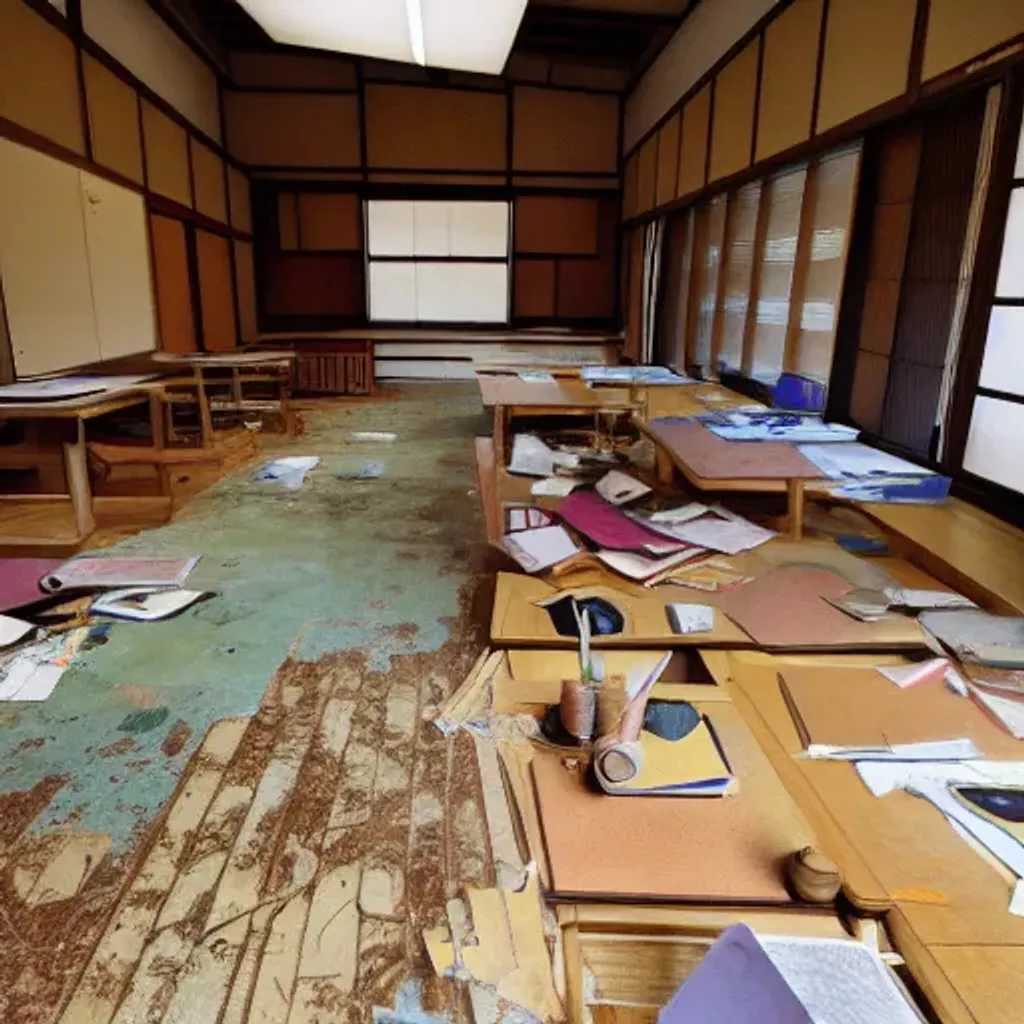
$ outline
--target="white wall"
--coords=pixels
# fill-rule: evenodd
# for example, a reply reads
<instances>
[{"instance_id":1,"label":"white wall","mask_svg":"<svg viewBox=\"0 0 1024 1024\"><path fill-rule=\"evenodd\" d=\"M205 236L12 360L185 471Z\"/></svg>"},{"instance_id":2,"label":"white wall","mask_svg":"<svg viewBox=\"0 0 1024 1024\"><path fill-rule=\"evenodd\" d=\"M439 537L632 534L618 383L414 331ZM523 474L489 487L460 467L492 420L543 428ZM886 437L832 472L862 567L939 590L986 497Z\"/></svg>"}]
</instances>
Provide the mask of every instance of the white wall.
<instances>
[{"instance_id":1,"label":"white wall","mask_svg":"<svg viewBox=\"0 0 1024 1024\"><path fill-rule=\"evenodd\" d=\"M624 151L628 151L731 47L777 4L780 0L704 0L688 17L631 93L626 102L623 139Z\"/></svg>"},{"instance_id":2,"label":"white wall","mask_svg":"<svg viewBox=\"0 0 1024 1024\"><path fill-rule=\"evenodd\" d=\"M137 77L209 137L221 142L219 106L216 75L172 29L142 0L82 0L83 27L86 33Z\"/></svg>"}]
</instances>

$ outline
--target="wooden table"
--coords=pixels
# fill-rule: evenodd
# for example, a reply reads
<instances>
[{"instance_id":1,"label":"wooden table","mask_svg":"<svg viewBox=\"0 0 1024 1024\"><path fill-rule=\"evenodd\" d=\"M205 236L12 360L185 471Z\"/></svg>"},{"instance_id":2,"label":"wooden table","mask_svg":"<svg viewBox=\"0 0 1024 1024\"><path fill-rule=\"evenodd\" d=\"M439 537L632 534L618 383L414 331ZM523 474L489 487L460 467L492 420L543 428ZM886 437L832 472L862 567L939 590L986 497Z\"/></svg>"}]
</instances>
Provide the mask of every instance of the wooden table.
<instances>
[{"instance_id":1,"label":"wooden table","mask_svg":"<svg viewBox=\"0 0 1024 1024\"><path fill-rule=\"evenodd\" d=\"M791 664L813 665L825 673L840 666L885 664L879 656L773 656L758 652L707 652L704 657L715 678L726 687L788 788L809 819L825 851L842 869L845 895L864 913L884 913L898 946L943 1021L949 1024L1010 1024L1021 1020L1019 971L1024 963L1024 918L1011 916L1007 910L1012 884L1009 873L974 851L927 801L901 792L876 799L865 787L850 764L793 758L802 746L778 687L777 674ZM1021 757L1021 744L1000 731L975 704L964 701L963 735L972 737L987 757ZM1018 996L1011 998L1012 984L1016 984Z\"/></svg>"},{"instance_id":2,"label":"wooden table","mask_svg":"<svg viewBox=\"0 0 1024 1024\"><path fill-rule=\"evenodd\" d=\"M603 412L632 412L637 406L637 400L629 388L592 388L579 379L559 378L549 381L523 381L518 375L482 373L477 372L483 406L493 408L494 426L493 430L495 458L501 466L506 462L510 421L516 416L575 415L597 415Z\"/></svg>"},{"instance_id":3,"label":"wooden table","mask_svg":"<svg viewBox=\"0 0 1024 1024\"><path fill-rule=\"evenodd\" d=\"M43 425L49 423L61 446L68 490L73 510L77 541L85 540L95 528L93 502L88 470L85 425L87 421L125 409L148 404L155 448L162 448L164 443L163 404L163 384L156 380L111 388L81 397L47 401L25 401L0 403L0 420L26 421L28 442L10 454L23 458L43 451L46 445L42 430ZM1 495L2 500L66 500L66 495ZM5 456L0 447L0 460Z\"/></svg>"},{"instance_id":4,"label":"wooden table","mask_svg":"<svg viewBox=\"0 0 1024 1024\"><path fill-rule=\"evenodd\" d=\"M212 413L220 411L280 414L287 434L293 433L293 418L289 407L294 363L297 357L295 351L266 349L218 353L154 353L151 357L156 364L191 368L204 447L212 442L213 430ZM244 392L247 384L268 383L278 386L278 398L273 400L246 399ZM229 387L229 398L210 398L210 387ZM168 402L181 401L172 392L168 392ZM170 388L182 382L170 381ZM218 379L217 373L226 375Z\"/></svg>"}]
</instances>

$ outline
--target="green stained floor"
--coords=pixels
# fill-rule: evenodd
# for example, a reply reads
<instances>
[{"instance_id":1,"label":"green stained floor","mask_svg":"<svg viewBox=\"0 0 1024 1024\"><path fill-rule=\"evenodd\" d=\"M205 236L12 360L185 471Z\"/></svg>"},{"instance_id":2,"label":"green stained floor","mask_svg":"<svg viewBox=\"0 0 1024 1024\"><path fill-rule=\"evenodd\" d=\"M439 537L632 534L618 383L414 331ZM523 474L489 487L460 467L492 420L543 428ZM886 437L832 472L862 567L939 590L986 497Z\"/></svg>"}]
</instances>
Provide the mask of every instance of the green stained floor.
<instances>
[{"instance_id":1,"label":"green stained floor","mask_svg":"<svg viewBox=\"0 0 1024 1024\"><path fill-rule=\"evenodd\" d=\"M472 439L483 423L476 385L408 385L389 401L321 406L306 414L306 434L267 453L319 455L323 461L297 493L253 478L253 466L227 478L191 503L171 525L143 533L110 550L150 555L203 555L188 585L216 591L217 597L165 623L113 625L107 643L82 655L45 704L0 704L0 793L23 791L57 775L65 781L30 828L37 832L62 824L112 834L114 855L127 851L134 835L152 822L209 725L218 718L254 714L269 680L286 656L314 659L340 651L362 651L373 669L386 670L392 655L435 651L445 642L483 532L475 486ZM384 463L383 477L363 481L338 477L366 459ZM354 443L352 430L394 431L395 443Z\"/></svg>"}]
</instances>

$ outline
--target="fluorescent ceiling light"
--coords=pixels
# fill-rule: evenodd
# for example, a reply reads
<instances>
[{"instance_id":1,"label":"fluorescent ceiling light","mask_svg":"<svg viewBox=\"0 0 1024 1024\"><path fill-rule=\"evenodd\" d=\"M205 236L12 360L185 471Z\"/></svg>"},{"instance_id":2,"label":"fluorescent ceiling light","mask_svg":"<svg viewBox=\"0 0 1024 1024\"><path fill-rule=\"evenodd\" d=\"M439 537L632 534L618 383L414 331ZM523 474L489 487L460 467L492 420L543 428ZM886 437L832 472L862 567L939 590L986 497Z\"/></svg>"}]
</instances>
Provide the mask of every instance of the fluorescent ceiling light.
<instances>
[{"instance_id":1,"label":"fluorescent ceiling light","mask_svg":"<svg viewBox=\"0 0 1024 1024\"><path fill-rule=\"evenodd\" d=\"M528 0L238 0L241 6L279 43L353 54L375 58L479 73L500 74L505 66Z\"/></svg>"}]
</instances>

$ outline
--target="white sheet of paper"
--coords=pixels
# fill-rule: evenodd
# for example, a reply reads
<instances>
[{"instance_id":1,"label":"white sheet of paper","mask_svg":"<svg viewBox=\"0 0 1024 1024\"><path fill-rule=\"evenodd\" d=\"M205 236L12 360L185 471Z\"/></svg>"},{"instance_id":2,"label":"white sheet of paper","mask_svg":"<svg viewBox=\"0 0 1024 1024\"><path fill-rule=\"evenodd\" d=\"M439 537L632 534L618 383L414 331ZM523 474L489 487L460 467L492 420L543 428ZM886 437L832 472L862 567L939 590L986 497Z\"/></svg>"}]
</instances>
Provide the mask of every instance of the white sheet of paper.
<instances>
[{"instance_id":1,"label":"white sheet of paper","mask_svg":"<svg viewBox=\"0 0 1024 1024\"><path fill-rule=\"evenodd\" d=\"M597 553L598 559L618 573L632 580L644 580L673 567L684 563L705 553L702 549L693 548L673 553L664 558L650 559L632 552L602 550Z\"/></svg>"},{"instance_id":2,"label":"white sheet of paper","mask_svg":"<svg viewBox=\"0 0 1024 1024\"><path fill-rule=\"evenodd\" d=\"M969 738L954 739L904 744L894 744L887 747L845 747L822 744L811 744L803 755L811 759L854 761L859 763L871 761L892 762L944 762L967 761L979 757L981 752Z\"/></svg>"},{"instance_id":3,"label":"white sheet of paper","mask_svg":"<svg viewBox=\"0 0 1024 1024\"><path fill-rule=\"evenodd\" d=\"M617 506L636 499L650 493L651 488L640 481L618 470L611 470L595 484L597 492L610 503Z\"/></svg>"},{"instance_id":4,"label":"white sheet of paper","mask_svg":"<svg viewBox=\"0 0 1024 1024\"><path fill-rule=\"evenodd\" d=\"M765 529L740 518L726 520L715 516L707 516L683 524L673 529L673 535L692 544L732 555L762 545L777 535L773 531Z\"/></svg>"},{"instance_id":5,"label":"white sheet of paper","mask_svg":"<svg viewBox=\"0 0 1024 1024\"><path fill-rule=\"evenodd\" d=\"M519 379L528 383L552 383L555 379L553 375L547 371L520 371L518 374Z\"/></svg>"},{"instance_id":6,"label":"white sheet of paper","mask_svg":"<svg viewBox=\"0 0 1024 1024\"><path fill-rule=\"evenodd\" d=\"M997 719L1006 730L1017 739L1024 739L1024 702L988 693L977 688L973 688L974 696L990 715Z\"/></svg>"},{"instance_id":7,"label":"white sheet of paper","mask_svg":"<svg viewBox=\"0 0 1024 1024\"><path fill-rule=\"evenodd\" d=\"M0 647L7 647L16 643L36 629L35 625L10 616L0 615Z\"/></svg>"},{"instance_id":8,"label":"white sheet of paper","mask_svg":"<svg viewBox=\"0 0 1024 1024\"><path fill-rule=\"evenodd\" d=\"M154 378L153 374L141 375L103 376L64 376L32 381L26 381L0 386L0 402L51 400L66 399L131 387Z\"/></svg>"},{"instance_id":9,"label":"white sheet of paper","mask_svg":"<svg viewBox=\"0 0 1024 1024\"><path fill-rule=\"evenodd\" d=\"M551 476L545 479L535 481L531 486L531 494L535 496L558 497L564 497L571 493L575 488L582 485L584 481L579 478L568 476Z\"/></svg>"},{"instance_id":10,"label":"white sheet of paper","mask_svg":"<svg viewBox=\"0 0 1024 1024\"><path fill-rule=\"evenodd\" d=\"M681 524L702 516L709 511L709 507L699 502L691 502L686 505L671 509L661 510L650 515L649 520L650 524Z\"/></svg>"},{"instance_id":11,"label":"white sheet of paper","mask_svg":"<svg viewBox=\"0 0 1024 1024\"><path fill-rule=\"evenodd\" d=\"M711 632L714 628L714 608L706 605L679 603L671 603L666 606L667 614L674 633L680 635Z\"/></svg>"},{"instance_id":12,"label":"white sheet of paper","mask_svg":"<svg viewBox=\"0 0 1024 1024\"><path fill-rule=\"evenodd\" d=\"M564 561L577 553L579 549L563 526L549 526L531 530L526 530L504 536L503 543L504 548L520 565L526 571L531 573L538 572Z\"/></svg>"},{"instance_id":13,"label":"white sheet of paper","mask_svg":"<svg viewBox=\"0 0 1024 1024\"><path fill-rule=\"evenodd\" d=\"M913 477L934 476L933 472L908 461L858 442L803 444L797 446L799 451L813 463L830 479L838 480L872 478Z\"/></svg>"},{"instance_id":14,"label":"white sheet of paper","mask_svg":"<svg viewBox=\"0 0 1024 1024\"><path fill-rule=\"evenodd\" d=\"M896 587L886 588L885 593L893 606L922 610L929 609L972 609L978 607L974 602L960 594L953 592Z\"/></svg>"},{"instance_id":15,"label":"white sheet of paper","mask_svg":"<svg viewBox=\"0 0 1024 1024\"><path fill-rule=\"evenodd\" d=\"M944 658L934 658L923 662L890 666L880 666L876 669L881 675L901 688L908 688L930 679L944 677L949 666L949 661Z\"/></svg>"},{"instance_id":16,"label":"white sheet of paper","mask_svg":"<svg viewBox=\"0 0 1024 1024\"><path fill-rule=\"evenodd\" d=\"M958 762L899 763L857 762L856 769L862 780L877 798L911 786L961 784L1017 786L1024 786L1024 761L1003 761L969 760Z\"/></svg>"},{"instance_id":17,"label":"white sheet of paper","mask_svg":"<svg viewBox=\"0 0 1024 1024\"><path fill-rule=\"evenodd\" d=\"M549 477L554 471L554 453L541 439L529 434L521 434L514 437L511 457L508 464L508 471L515 474L542 477Z\"/></svg>"},{"instance_id":18,"label":"white sheet of paper","mask_svg":"<svg viewBox=\"0 0 1024 1024\"><path fill-rule=\"evenodd\" d=\"M921 1024L922 1018L906 999L879 955L865 945L853 940L802 937L758 936L758 941L788 985L816 1024L863 1024L869 1020L873 1024Z\"/></svg>"}]
</instances>

